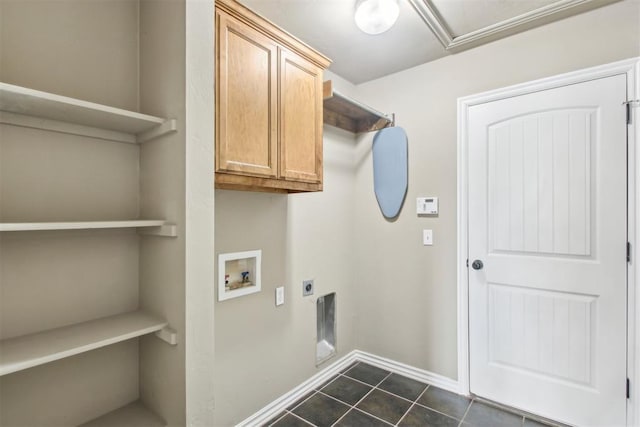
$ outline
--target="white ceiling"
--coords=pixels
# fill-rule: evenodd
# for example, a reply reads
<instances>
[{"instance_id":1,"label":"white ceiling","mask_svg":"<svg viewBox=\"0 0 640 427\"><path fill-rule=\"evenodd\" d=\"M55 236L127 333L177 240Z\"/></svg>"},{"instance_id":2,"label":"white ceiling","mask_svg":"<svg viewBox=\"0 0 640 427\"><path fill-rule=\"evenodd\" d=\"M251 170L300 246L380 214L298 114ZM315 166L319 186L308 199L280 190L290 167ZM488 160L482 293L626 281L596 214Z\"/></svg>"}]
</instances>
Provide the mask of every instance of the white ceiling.
<instances>
[{"instance_id":1,"label":"white ceiling","mask_svg":"<svg viewBox=\"0 0 640 427\"><path fill-rule=\"evenodd\" d=\"M400 0L400 16L394 27L380 35L368 35L361 32L356 26L353 18L356 0L238 0L242 3L329 57L333 60L330 70L353 83L358 84L427 62L539 25L619 0Z\"/></svg>"}]
</instances>

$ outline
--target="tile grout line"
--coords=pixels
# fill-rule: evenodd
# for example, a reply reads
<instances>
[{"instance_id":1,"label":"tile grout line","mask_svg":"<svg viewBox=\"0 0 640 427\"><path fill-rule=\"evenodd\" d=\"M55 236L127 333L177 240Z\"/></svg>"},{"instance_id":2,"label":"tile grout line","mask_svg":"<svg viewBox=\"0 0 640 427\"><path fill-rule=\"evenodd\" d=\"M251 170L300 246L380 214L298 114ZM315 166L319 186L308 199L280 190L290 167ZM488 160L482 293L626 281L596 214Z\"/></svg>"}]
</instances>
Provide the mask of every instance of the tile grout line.
<instances>
[{"instance_id":1,"label":"tile grout line","mask_svg":"<svg viewBox=\"0 0 640 427\"><path fill-rule=\"evenodd\" d=\"M318 390L312 389L308 397L298 403L293 407L292 407L290 411L289 409L285 408L285 411L293 413L293 410L297 408L307 401L317 393L318 393Z\"/></svg>"},{"instance_id":2,"label":"tile grout line","mask_svg":"<svg viewBox=\"0 0 640 427\"><path fill-rule=\"evenodd\" d=\"M455 416L451 414L446 413L431 407L427 406L416 401L415 404L421 407L422 408L427 409L431 411L448 417L457 420L459 419ZM466 412L470 406L470 404L469 403L467 410L465 410L465 414L467 413ZM459 420L462 421L462 419Z\"/></svg>"},{"instance_id":3,"label":"tile grout line","mask_svg":"<svg viewBox=\"0 0 640 427\"><path fill-rule=\"evenodd\" d=\"M379 388L379 387L387 378L393 374L391 371L387 376L380 381L377 386L373 386L375 390L376 389L382 392L387 393L393 396L408 402L412 404L409 409L416 405L452 419L457 420L457 418L450 414L445 413L438 410L422 404L418 402L421 396L431 387L440 388L426 383L421 383L427 385L427 388L419 395L417 399L413 401L402 396L398 395L386 390ZM338 374L367 386L372 386L372 385L364 382L357 379L344 374ZM466 408L467 412L471 404ZM365 411L361 411L371 415L373 415ZM466 410L463 416L463 419L466 414ZM372 391L372 389L367 395ZM471 398L471 403L473 401ZM379 419L381 418L375 417ZM462 422L462 418L460 421Z\"/></svg>"},{"instance_id":4,"label":"tile grout line","mask_svg":"<svg viewBox=\"0 0 640 427\"><path fill-rule=\"evenodd\" d=\"M413 401L407 398L381 388L382 384L394 374L394 372L379 368L361 361L357 361L339 372L325 382L309 390L309 395L290 408L285 408L281 416L262 426L272 426L281 421L288 415L300 420L313 427L318 426L301 416L292 412L318 394L331 399L348 408L331 426L335 426L354 410L390 426L398 426L416 406L420 407L452 419L457 420L455 416L440 411L418 402L424 396L426 392L432 388L440 390L440 388L431 384L420 381L416 381L427 386ZM357 407L361 403L375 391L373 390L388 394L403 401L410 403L409 407L395 424L378 417L367 411ZM335 382L341 377L371 388L360 399L353 404L343 401L322 391L322 390ZM476 397L466 398L470 401L457 426L463 426L474 403L485 404L502 412L509 413L521 417L521 427L529 419L523 411L511 411L506 407L501 406L490 401L486 402ZM387 373L374 385L350 376L347 373L360 365L373 367ZM550 423L548 427L560 427L562 426ZM533 416L532 421L537 421ZM403 378L403 375L395 373Z\"/></svg>"},{"instance_id":5,"label":"tile grout line","mask_svg":"<svg viewBox=\"0 0 640 427\"><path fill-rule=\"evenodd\" d=\"M355 406L363 400L377 388L373 387L359 400L353 405L348 403L344 402L337 398L320 391L317 392L349 407L349 409L337 420L331 425L334 426L352 410L356 410L386 423L387 424L394 425L374 415L360 409Z\"/></svg>"},{"instance_id":6,"label":"tile grout line","mask_svg":"<svg viewBox=\"0 0 640 427\"><path fill-rule=\"evenodd\" d=\"M285 408L285 412L289 412L293 413L293 410L297 408L301 405L306 402L312 397L320 391L320 389L318 389L312 388L309 393L309 396L305 399L301 401L293 403L298 403L293 407L291 407L291 410ZM328 382L321 384L322 388L323 388L334 382L341 374L339 373L334 376L334 377L330 378ZM353 365L355 366L361 362L357 362L357 363Z\"/></svg>"},{"instance_id":7,"label":"tile grout line","mask_svg":"<svg viewBox=\"0 0 640 427\"><path fill-rule=\"evenodd\" d=\"M403 400L413 404L416 401L408 399L404 397L393 393L384 389L378 388L376 387L378 390L386 393ZM423 406L422 404L421 406Z\"/></svg>"},{"instance_id":8,"label":"tile grout line","mask_svg":"<svg viewBox=\"0 0 640 427\"><path fill-rule=\"evenodd\" d=\"M376 388L377 387L383 382L391 375L394 373L389 371L383 370L389 373L383 377L378 383L374 384L367 383L359 379L350 376L346 374L346 371L344 374L340 373L339 372L338 376L343 376L347 378L351 379L366 385L372 387Z\"/></svg>"},{"instance_id":9,"label":"tile grout line","mask_svg":"<svg viewBox=\"0 0 640 427\"><path fill-rule=\"evenodd\" d=\"M356 378L354 378L344 374L338 374L338 376L341 376L347 378L347 379L355 381L361 384L366 385L370 387L375 387L374 385L364 382Z\"/></svg>"},{"instance_id":10,"label":"tile grout line","mask_svg":"<svg viewBox=\"0 0 640 427\"><path fill-rule=\"evenodd\" d=\"M411 410L416 405L418 400L424 395L431 385L427 384L427 386L417 397L404 414L398 421L394 426L398 426Z\"/></svg>"},{"instance_id":11,"label":"tile grout line","mask_svg":"<svg viewBox=\"0 0 640 427\"><path fill-rule=\"evenodd\" d=\"M411 404L408 409L407 412L412 407L414 402L412 402L408 399L405 398L401 396L399 396L386 390L379 388L380 385L393 374L393 372L389 372L389 374L382 379L372 390L377 390L391 395L399 398L406 401L411 402ZM397 425L397 424L406 414L406 411L403 417L402 415L396 424L392 425ZM427 387L428 389L428 384Z\"/></svg>"},{"instance_id":12,"label":"tile grout line","mask_svg":"<svg viewBox=\"0 0 640 427\"><path fill-rule=\"evenodd\" d=\"M525 411L515 408L509 406L501 403L485 399L477 396L473 398L473 402L477 402L479 404L485 405L489 407L511 415L519 416L523 416L523 424L528 419L542 424L548 427L562 427L562 424L560 424L556 421L546 419L542 416L541 419L536 419L535 414L531 414Z\"/></svg>"},{"instance_id":13,"label":"tile grout line","mask_svg":"<svg viewBox=\"0 0 640 427\"><path fill-rule=\"evenodd\" d=\"M360 383L389 394L393 396L409 402L414 403L415 402L411 400L399 395L393 393L384 389L379 388L380 384L386 380L387 378L393 374L393 372L389 372L389 374L383 378L380 382L377 383L377 385L373 385L351 377L347 375L343 375L348 378L356 381ZM430 386L430 384L423 383L421 384L427 384L425 385Z\"/></svg>"},{"instance_id":14,"label":"tile grout line","mask_svg":"<svg viewBox=\"0 0 640 427\"><path fill-rule=\"evenodd\" d=\"M371 388L367 393L354 404L352 405L342 401L334 397L324 393L322 391L318 391L318 392L335 400L346 405L350 406L350 409L337 420L333 425L340 421L351 409L355 409L360 410L355 406L366 398L370 394L375 390L376 390L376 386L371 385L355 379L346 375L342 375L348 379L352 379L360 383L367 385ZM365 411L359 410L379 420L385 421ZM382 383L387 377L391 375L390 371L378 384L378 385ZM336 378L342 374L339 373Z\"/></svg>"},{"instance_id":15,"label":"tile grout line","mask_svg":"<svg viewBox=\"0 0 640 427\"><path fill-rule=\"evenodd\" d=\"M415 403L412 403L409 407L397 422L395 425L397 427L399 424L407 415L415 405Z\"/></svg>"},{"instance_id":16,"label":"tile grout line","mask_svg":"<svg viewBox=\"0 0 640 427\"><path fill-rule=\"evenodd\" d=\"M370 413L359 408L354 408L354 410L355 410L371 417L382 422L387 425L392 426L394 425L391 423L381 418Z\"/></svg>"},{"instance_id":17,"label":"tile grout line","mask_svg":"<svg viewBox=\"0 0 640 427\"><path fill-rule=\"evenodd\" d=\"M283 419L288 413L288 412L285 408L285 410L281 416L274 420L272 421L274 422L269 422L268 426L270 427L274 425L279 421Z\"/></svg>"},{"instance_id":18,"label":"tile grout line","mask_svg":"<svg viewBox=\"0 0 640 427\"><path fill-rule=\"evenodd\" d=\"M420 396L416 399L415 404L421 407L444 416L457 420L460 420L461 422L472 403L473 399L469 399L469 404L463 415L461 419L459 419L455 416L451 414L446 413L432 407L426 405L419 402L418 401L427 390L427 389L432 387L439 390L443 390L443 389L429 384L427 388Z\"/></svg>"},{"instance_id":19,"label":"tile grout line","mask_svg":"<svg viewBox=\"0 0 640 427\"><path fill-rule=\"evenodd\" d=\"M353 405L347 404L351 408L337 420L332 426L334 426L352 410L357 410L363 413L388 424L394 425L366 411L363 411L355 406L360 403L375 390L377 389L377 385L379 385L387 379L393 372L385 371L389 373L384 377L375 385L369 384L341 373L339 373L336 377L340 376L344 376L346 378L354 380L357 382L365 385L371 387L369 391ZM321 393L338 401L338 402L345 403L338 399L319 391ZM345 371L345 373L349 371Z\"/></svg>"},{"instance_id":20,"label":"tile grout line","mask_svg":"<svg viewBox=\"0 0 640 427\"><path fill-rule=\"evenodd\" d=\"M338 374L331 378L330 379L330 380L324 383L319 385L317 389L314 388L313 390L317 392L326 387L334 382L339 378L341 374L339 372Z\"/></svg>"},{"instance_id":21,"label":"tile grout line","mask_svg":"<svg viewBox=\"0 0 640 427\"><path fill-rule=\"evenodd\" d=\"M304 418L301 417L290 411L285 411L290 414L296 418L297 418L310 425L310 426L317 427L314 423L312 423Z\"/></svg>"},{"instance_id":22,"label":"tile grout line","mask_svg":"<svg viewBox=\"0 0 640 427\"><path fill-rule=\"evenodd\" d=\"M467 408L460 421L459 426L463 426L462 425L469 411L475 400L475 398L472 398Z\"/></svg>"}]
</instances>

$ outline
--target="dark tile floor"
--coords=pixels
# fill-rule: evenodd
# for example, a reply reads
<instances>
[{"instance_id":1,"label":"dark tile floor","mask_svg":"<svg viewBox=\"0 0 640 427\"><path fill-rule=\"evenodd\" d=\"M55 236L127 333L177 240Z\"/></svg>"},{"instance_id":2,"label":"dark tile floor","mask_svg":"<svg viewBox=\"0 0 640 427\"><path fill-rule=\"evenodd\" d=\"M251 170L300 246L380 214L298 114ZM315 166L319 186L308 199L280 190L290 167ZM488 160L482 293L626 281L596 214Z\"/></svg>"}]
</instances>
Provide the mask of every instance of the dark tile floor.
<instances>
[{"instance_id":1,"label":"dark tile floor","mask_svg":"<svg viewBox=\"0 0 640 427\"><path fill-rule=\"evenodd\" d=\"M431 426L496 427L526 426L531 427L548 425L515 413L508 412L474 399L470 399L361 362L352 365L293 404L265 425L279 427L295 426L340 427L412 426L427 427Z\"/></svg>"}]
</instances>

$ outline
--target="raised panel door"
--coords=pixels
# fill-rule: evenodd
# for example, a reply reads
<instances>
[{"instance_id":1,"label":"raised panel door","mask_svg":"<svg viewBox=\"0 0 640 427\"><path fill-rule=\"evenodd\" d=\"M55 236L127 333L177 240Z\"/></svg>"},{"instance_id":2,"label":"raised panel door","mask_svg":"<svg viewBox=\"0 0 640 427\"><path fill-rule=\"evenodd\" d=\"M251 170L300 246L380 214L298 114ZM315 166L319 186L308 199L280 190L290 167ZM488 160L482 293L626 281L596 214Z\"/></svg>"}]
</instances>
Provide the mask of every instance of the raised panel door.
<instances>
[{"instance_id":1,"label":"raised panel door","mask_svg":"<svg viewBox=\"0 0 640 427\"><path fill-rule=\"evenodd\" d=\"M277 45L261 33L222 12L217 12L218 21L217 78L216 114L217 118L216 134L216 172L228 172L261 177L276 177L278 168L277 73Z\"/></svg>"},{"instance_id":2,"label":"raised panel door","mask_svg":"<svg viewBox=\"0 0 640 427\"><path fill-rule=\"evenodd\" d=\"M322 70L308 61L289 51L282 49L280 53L280 82L281 88L280 99L280 177L289 180L316 183L322 183Z\"/></svg>"},{"instance_id":3,"label":"raised panel door","mask_svg":"<svg viewBox=\"0 0 640 427\"><path fill-rule=\"evenodd\" d=\"M626 421L626 364L627 292L626 271L627 211L626 188L627 141L624 102L626 98L626 79L623 74L489 102L471 107L469 113L469 260L483 260L484 267L469 269L470 388L474 394L572 425L589 426L623 426Z\"/></svg>"}]
</instances>

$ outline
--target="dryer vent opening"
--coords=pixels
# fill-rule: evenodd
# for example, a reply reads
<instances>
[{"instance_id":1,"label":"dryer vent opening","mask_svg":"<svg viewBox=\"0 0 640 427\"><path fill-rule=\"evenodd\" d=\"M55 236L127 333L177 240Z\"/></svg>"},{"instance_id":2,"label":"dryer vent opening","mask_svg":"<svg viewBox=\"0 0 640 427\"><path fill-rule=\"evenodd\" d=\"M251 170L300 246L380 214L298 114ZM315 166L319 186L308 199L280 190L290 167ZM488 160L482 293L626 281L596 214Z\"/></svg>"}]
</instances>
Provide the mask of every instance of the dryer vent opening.
<instances>
[{"instance_id":1,"label":"dryer vent opening","mask_svg":"<svg viewBox=\"0 0 640 427\"><path fill-rule=\"evenodd\" d=\"M317 311L317 332L316 355L316 365L319 365L336 354L336 294L332 293L318 298L316 303Z\"/></svg>"}]
</instances>

